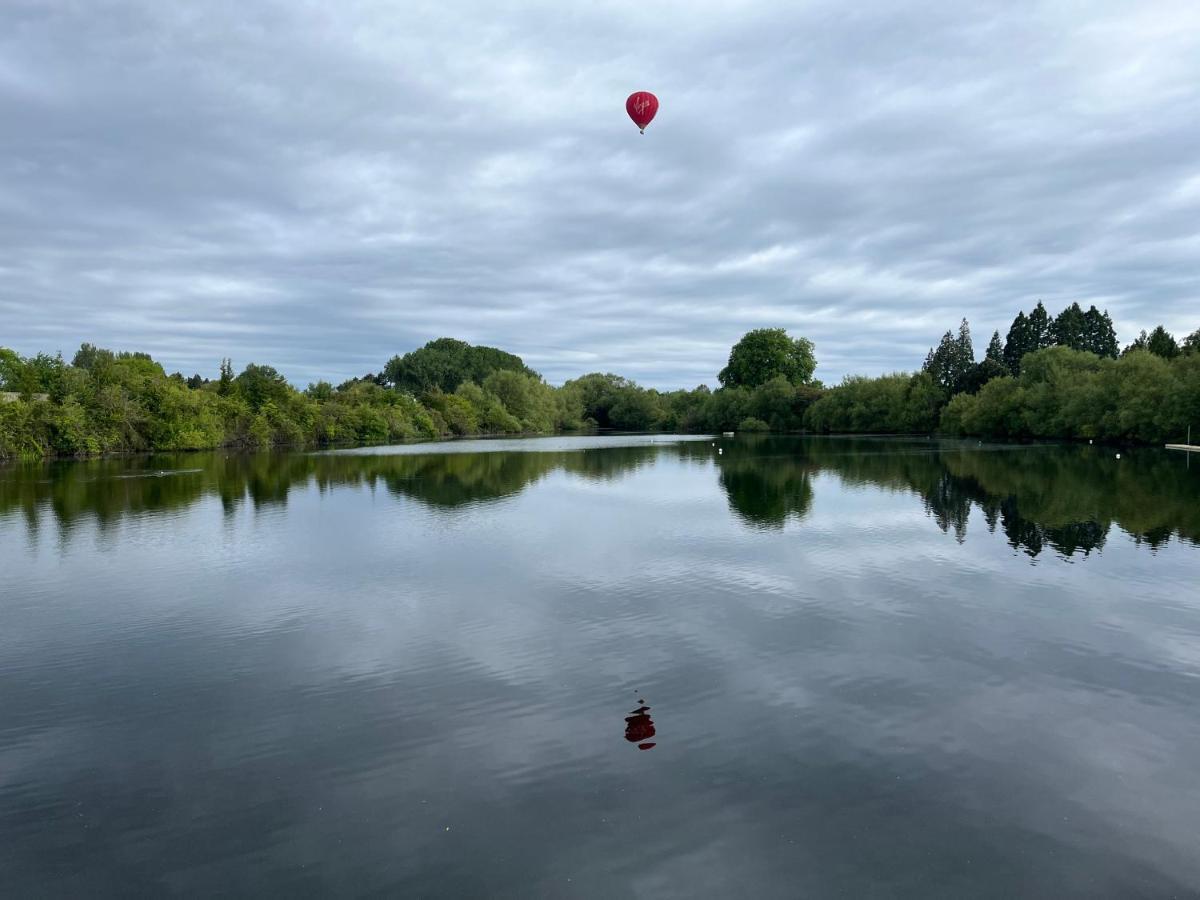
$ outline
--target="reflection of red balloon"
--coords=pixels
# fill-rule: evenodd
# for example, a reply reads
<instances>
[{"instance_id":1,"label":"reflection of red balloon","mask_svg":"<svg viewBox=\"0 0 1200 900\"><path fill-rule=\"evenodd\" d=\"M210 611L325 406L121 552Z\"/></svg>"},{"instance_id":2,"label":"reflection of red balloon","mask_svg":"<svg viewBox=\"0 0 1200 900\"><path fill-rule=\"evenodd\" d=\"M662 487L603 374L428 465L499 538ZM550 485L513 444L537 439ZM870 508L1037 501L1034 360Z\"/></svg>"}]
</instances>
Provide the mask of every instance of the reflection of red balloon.
<instances>
[{"instance_id":1,"label":"reflection of red balloon","mask_svg":"<svg viewBox=\"0 0 1200 900\"><path fill-rule=\"evenodd\" d=\"M656 744L647 740L655 736L656 730L653 722L649 714L649 708L643 705L629 716L625 718L626 723L625 737L627 741L638 744L640 749L646 750L652 748Z\"/></svg>"},{"instance_id":2,"label":"reflection of red balloon","mask_svg":"<svg viewBox=\"0 0 1200 900\"><path fill-rule=\"evenodd\" d=\"M629 95L626 105L627 112L642 133L654 118L658 109L658 100L654 94L642 90Z\"/></svg>"}]
</instances>

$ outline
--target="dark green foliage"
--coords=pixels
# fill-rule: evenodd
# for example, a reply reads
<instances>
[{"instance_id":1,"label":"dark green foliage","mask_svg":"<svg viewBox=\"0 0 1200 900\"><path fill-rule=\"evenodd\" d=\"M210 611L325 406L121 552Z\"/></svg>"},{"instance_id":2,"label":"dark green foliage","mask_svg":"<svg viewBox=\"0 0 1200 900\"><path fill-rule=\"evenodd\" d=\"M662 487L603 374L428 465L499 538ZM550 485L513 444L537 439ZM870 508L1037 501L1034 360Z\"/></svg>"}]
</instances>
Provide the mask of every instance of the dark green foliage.
<instances>
[{"instance_id":1,"label":"dark green foliage","mask_svg":"<svg viewBox=\"0 0 1200 900\"><path fill-rule=\"evenodd\" d=\"M293 391L285 378L272 367L249 364L234 381L235 390L249 405L252 411L258 412L267 403L283 403Z\"/></svg>"},{"instance_id":2,"label":"dark green foliage","mask_svg":"<svg viewBox=\"0 0 1200 900\"><path fill-rule=\"evenodd\" d=\"M571 395L580 410L582 419L595 427L604 428L622 428L626 423L613 421L612 410L626 394L640 390L633 382L611 373L591 373L570 381L563 386L563 390Z\"/></svg>"},{"instance_id":3,"label":"dark green foliage","mask_svg":"<svg viewBox=\"0 0 1200 900\"><path fill-rule=\"evenodd\" d=\"M1120 350L1112 321L1107 311L1101 313L1093 304L1084 315L1087 340L1087 345L1081 349L1085 349L1101 357L1116 359Z\"/></svg>"},{"instance_id":4,"label":"dark green foliage","mask_svg":"<svg viewBox=\"0 0 1200 900\"><path fill-rule=\"evenodd\" d=\"M1055 343L1052 325L1049 314L1040 300L1028 318L1028 339L1029 343L1027 352L1031 352L1051 346Z\"/></svg>"},{"instance_id":5,"label":"dark green foliage","mask_svg":"<svg viewBox=\"0 0 1200 900\"><path fill-rule=\"evenodd\" d=\"M1063 347L1052 347L1027 356L1020 377L997 378L984 385L977 395L957 394L942 414L941 428L948 433L1020 438L1081 438L1159 442L1183 439L1188 426L1200 416L1200 357L1181 357L1168 360L1148 352L1130 352L1115 360Z\"/></svg>"},{"instance_id":6,"label":"dark green foliage","mask_svg":"<svg viewBox=\"0 0 1200 900\"><path fill-rule=\"evenodd\" d=\"M984 360L972 367L966 378L959 385L960 391L973 394L978 392L982 386L994 378L1000 377L1008 374L1008 370L1004 363L987 356Z\"/></svg>"},{"instance_id":7,"label":"dark green foliage","mask_svg":"<svg viewBox=\"0 0 1200 900\"><path fill-rule=\"evenodd\" d=\"M222 396L227 396L232 392L234 379L232 364L230 359L226 358L221 361L220 368L217 392Z\"/></svg>"},{"instance_id":8,"label":"dark green foliage","mask_svg":"<svg viewBox=\"0 0 1200 900\"><path fill-rule=\"evenodd\" d=\"M314 384L310 384L304 393L311 398L322 402L330 400L333 396L334 390L331 384L326 381L320 381Z\"/></svg>"},{"instance_id":9,"label":"dark green foliage","mask_svg":"<svg viewBox=\"0 0 1200 900\"><path fill-rule=\"evenodd\" d=\"M520 357L491 347L473 346L465 342L449 338L441 338L428 343L423 347L399 357L393 357L386 365L382 374L385 381L398 389L417 395L436 390L445 393L452 393L464 382L470 381L480 384L493 372L503 370L520 372L536 378L537 374L525 366Z\"/></svg>"},{"instance_id":10,"label":"dark green foliage","mask_svg":"<svg viewBox=\"0 0 1200 900\"><path fill-rule=\"evenodd\" d=\"M927 371L912 375L900 373L874 378L848 376L841 385L828 391L810 407L806 420L809 428L818 432L866 433L930 433L936 429L940 410L946 399L946 392Z\"/></svg>"},{"instance_id":11,"label":"dark green foliage","mask_svg":"<svg viewBox=\"0 0 1200 900\"><path fill-rule=\"evenodd\" d=\"M985 356L985 362L993 362L1001 366L1004 366L1004 357L1003 348L998 331L994 331L987 348Z\"/></svg>"},{"instance_id":12,"label":"dark green foliage","mask_svg":"<svg viewBox=\"0 0 1200 900\"><path fill-rule=\"evenodd\" d=\"M7 348L0 347L0 390L7 391L19 391L24 369L24 362L18 354Z\"/></svg>"},{"instance_id":13,"label":"dark green foliage","mask_svg":"<svg viewBox=\"0 0 1200 900\"><path fill-rule=\"evenodd\" d=\"M1147 343L1147 349L1152 353L1165 359L1172 359L1180 355L1181 351L1175 339L1163 326L1159 325L1150 334Z\"/></svg>"},{"instance_id":14,"label":"dark green foliage","mask_svg":"<svg viewBox=\"0 0 1200 900\"><path fill-rule=\"evenodd\" d=\"M451 395L433 391L424 405L409 394L382 387L376 378L354 379L337 389L322 381L299 393L273 367L251 364L235 377L229 360L222 360L220 380L211 383L198 376L169 375L145 353L116 353L85 344L75 356L76 366L47 355L24 359L10 350L0 349L0 376L4 388L22 395L20 402L0 403L0 457L83 456L113 452L382 442L484 432L546 431L578 424L579 416L552 388L524 373L508 372L489 386L505 393L520 413L509 411L495 391L467 382ZM39 395L48 393L50 402L37 402Z\"/></svg>"},{"instance_id":15,"label":"dark green foliage","mask_svg":"<svg viewBox=\"0 0 1200 900\"><path fill-rule=\"evenodd\" d=\"M761 458L742 452L765 444L769 447L772 442L770 437L759 435L754 437L753 443L740 443L731 447L729 453L717 458L721 485L726 492L730 508L745 523L759 529L768 530L781 530L789 519L800 520L809 513L814 497L811 479L817 468L806 459L796 457L794 444L782 447L777 461L771 466L762 465Z\"/></svg>"},{"instance_id":16,"label":"dark green foliage","mask_svg":"<svg viewBox=\"0 0 1200 900\"><path fill-rule=\"evenodd\" d=\"M1054 341L1052 324L1044 305L1039 301L1032 313L1027 316L1021 311L1014 321L1007 338L1004 351L1004 358L1010 372L1017 375L1020 371L1023 357L1028 354L1052 345Z\"/></svg>"},{"instance_id":17,"label":"dark green foliage","mask_svg":"<svg viewBox=\"0 0 1200 900\"><path fill-rule=\"evenodd\" d=\"M1182 353L1186 355L1200 354L1200 327L1184 339L1182 346Z\"/></svg>"},{"instance_id":18,"label":"dark green foliage","mask_svg":"<svg viewBox=\"0 0 1200 900\"><path fill-rule=\"evenodd\" d=\"M849 377L831 390L812 380L812 344L776 328L749 332L731 352L720 389L699 388L662 393L613 374L591 373L554 389L509 353L444 339L391 362L384 374L351 379L336 387L321 381L297 393L273 367L250 364L235 378L230 360L222 360L218 380L170 375L145 353L116 353L84 343L70 365L48 353L26 358L0 347L0 389L17 395L15 402L0 402L0 458L158 450L369 443L483 433L545 432L590 427L630 431L800 431L926 434L935 430L1002 437L1066 437L1159 442L1184 438L1188 424L1200 424L1200 329L1179 345L1161 326L1139 338L1116 360L1116 340L1108 314L1071 305L1052 322L1040 303L1030 315L1018 314L1003 346L994 332L983 360L976 364L967 320L930 352L922 372L873 378ZM416 392L387 386L398 378L400 385L439 383ZM466 371L484 372L481 378L461 378Z\"/></svg>"},{"instance_id":19,"label":"dark green foliage","mask_svg":"<svg viewBox=\"0 0 1200 900\"><path fill-rule=\"evenodd\" d=\"M766 432L770 431L770 426L762 420L751 416L744 419L739 425L737 430L743 432Z\"/></svg>"},{"instance_id":20,"label":"dark green foliage","mask_svg":"<svg viewBox=\"0 0 1200 900\"><path fill-rule=\"evenodd\" d=\"M757 387L780 375L794 385L810 382L816 364L812 342L805 338L791 339L783 328L763 328L747 332L731 350L727 365L717 378L724 387Z\"/></svg>"},{"instance_id":21,"label":"dark green foliage","mask_svg":"<svg viewBox=\"0 0 1200 900\"><path fill-rule=\"evenodd\" d=\"M1056 344L1078 350L1091 350L1091 343L1085 314L1078 303L1072 303L1059 314L1053 321L1052 330L1053 339Z\"/></svg>"},{"instance_id":22,"label":"dark green foliage","mask_svg":"<svg viewBox=\"0 0 1200 900\"><path fill-rule=\"evenodd\" d=\"M974 352L968 323L965 317L961 322L957 336L947 330L937 348L929 350L922 370L929 374L938 385L949 394L968 389L975 369Z\"/></svg>"},{"instance_id":23,"label":"dark green foliage","mask_svg":"<svg viewBox=\"0 0 1200 900\"><path fill-rule=\"evenodd\" d=\"M1015 374L1019 372L1021 359L1030 349L1030 329L1028 319L1022 310L1013 321L1008 332L1003 352L1004 361L1010 373Z\"/></svg>"},{"instance_id":24,"label":"dark green foliage","mask_svg":"<svg viewBox=\"0 0 1200 900\"><path fill-rule=\"evenodd\" d=\"M992 379L1010 373L1004 359L1004 350L997 330L991 337L984 359L979 363L972 367L966 378L960 384L960 389L968 393L976 393L985 384Z\"/></svg>"},{"instance_id":25,"label":"dark green foliage","mask_svg":"<svg viewBox=\"0 0 1200 900\"><path fill-rule=\"evenodd\" d=\"M1026 354L1057 345L1089 352L1102 357L1117 358L1118 346L1112 322L1107 312L1100 312L1093 304L1085 313L1078 303L1072 303L1051 321L1043 304L1039 302L1030 316L1019 313L1010 330L1004 347L1003 358L1010 374L1017 375L1021 370L1021 360Z\"/></svg>"},{"instance_id":26,"label":"dark green foliage","mask_svg":"<svg viewBox=\"0 0 1200 900\"><path fill-rule=\"evenodd\" d=\"M1178 356L1183 352L1174 338L1163 326L1159 324L1149 335L1145 330L1141 331L1138 337L1122 351L1122 356L1141 351L1148 352L1165 359L1172 359Z\"/></svg>"}]
</instances>

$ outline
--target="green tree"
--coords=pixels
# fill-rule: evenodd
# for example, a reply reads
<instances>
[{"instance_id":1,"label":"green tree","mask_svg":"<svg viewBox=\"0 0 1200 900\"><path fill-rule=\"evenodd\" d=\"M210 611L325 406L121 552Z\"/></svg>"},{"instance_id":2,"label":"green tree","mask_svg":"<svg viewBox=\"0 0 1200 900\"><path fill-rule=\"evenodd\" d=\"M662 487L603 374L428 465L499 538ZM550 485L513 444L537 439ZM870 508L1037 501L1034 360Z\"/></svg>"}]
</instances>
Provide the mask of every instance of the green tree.
<instances>
[{"instance_id":1,"label":"green tree","mask_svg":"<svg viewBox=\"0 0 1200 900\"><path fill-rule=\"evenodd\" d=\"M987 349L984 359L970 369L965 379L959 386L959 392L976 393L990 380L1008 373L1008 368L1004 360L1003 349L998 332L994 332Z\"/></svg>"},{"instance_id":2,"label":"green tree","mask_svg":"<svg viewBox=\"0 0 1200 900\"><path fill-rule=\"evenodd\" d=\"M234 384L238 392L246 401L252 410L259 411L269 402L280 404L286 402L292 390L284 377L272 367L249 364L235 380Z\"/></svg>"},{"instance_id":3,"label":"green tree","mask_svg":"<svg viewBox=\"0 0 1200 900\"><path fill-rule=\"evenodd\" d=\"M323 402L332 399L334 392L333 388L330 382L322 380L309 385L305 392L308 397Z\"/></svg>"},{"instance_id":4,"label":"green tree","mask_svg":"<svg viewBox=\"0 0 1200 900\"><path fill-rule=\"evenodd\" d=\"M441 338L429 342L420 349L392 358L384 367L383 378L398 389L418 395L434 390L449 393L455 391L463 382L472 381L480 385L493 371L506 370L521 372L536 378L537 373L525 366L520 357L491 347L473 346L465 342L449 338Z\"/></svg>"},{"instance_id":5,"label":"green tree","mask_svg":"<svg viewBox=\"0 0 1200 900\"><path fill-rule=\"evenodd\" d=\"M1048 312L1040 300L1028 318L1030 352L1053 346L1055 342L1052 325Z\"/></svg>"},{"instance_id":6,"label":"green tree","mask_svg":"<svg viewBox=\"0 0 1200 900\"><path fill-rule=\"evenodd\" d=\"M998 330L993 332L986 351L985 360L996 363L1000 366L1004 366L1004 356L1003 347Z\"/></svg>"},{"instance_id":7,"label":"green tree","mask_svg":"<svg viewBox=\"0 0 1200 900\"><path fill-rule=\"evenodd\" d=\"M1180 348L1175 339L1163 326L1159 325L1151 332L1147 341L1147 349L1152 353L1165 359L1172 359L1180 355Z\"/></svg>"},{"instance_id":8,"label":"green tree","mask_svg":"<svg viewBox=\"0 0 1200 900\"><path fill-rule=\"evenodd\" d=\"M1091 342L1086 315L1076 301L1066 308L1054 319L1051 330L1054 343L1077 350L1091 350Z\"/></svg>"},{"instance_id":9,"label":"green tree","mask_svg":"<svg viewBox=\"0 0 1200 900\"><path fill-rule=\"evenodd\" d=\"M507 433L519 433L522 429L522 422L508 410L497 396L472 382L468 381L460 385L454 396L462 398L470 404L476 425L469 430L492 434Z\"/></svg>"},{"instance_id":10,"label":"green tree","mask_svg":"<svg viewBox=\"0 0 1200 900\"><path fill-rule=\"evenodd\" d=\"M931 348L927 354L922 370L927 373L944 389L949 390L955 383L957 379L957 374L955 370L955 342L953 333L948 330L944 334L936 348Z\"/></svg>"},{"instance_id":11,"label":"green tree","mask_svg":"<svg viewBox=\"0 0 1200 900\"><path fill-rule=\"evenodd\" d=\"M96 369L98 365L110 362L114 359L114 354L110 351L101 349L90 343L83 343L72 360L72 366L78 368L86 370L90 372Z\"/></svg>"},{"instance_id":12,"label":"green tree","mask_svg":"<svg viewBox=\"0 0 1200 900\"><path fill-rule=\"evenodd\" d=\"M659 416L658 395L654 390L638 390L622 391L609 411L610 426L616 429L627 431L645 431L654 428Z\"/></svg>"},{"instance_id":13,"label":"green tree","mask_svg":"<svg viewBox=\"0 0 1200 900\"><path fill-rule=\"evenodd\" d=\"M747 417L740 422L737 430L743 432L766 432L770 430L770 426L762 420L754 417Z\"/></svg>"},{"instance_id":14,"label":"green tree","mask_svg":"<svg viewBox=\"0 0 1200 900\"><path fill-rule=\"evenodd\" d=\"M525 373L511 370L498 370L491 373L484 381L482 387L500 400L506 410L520 422L523 430L535 432L553 431L558 424L553 390L539 379Z\"/></svg>"},{"instance_id":15,"label":"green tree","mask_svg":"<svg viewBox=\"0 0 1200 900\"><path fill-rule=\"evenodd\" d=\"M1186 355L1200 354L1200 327L1185 338L1182 344L1182 352Z\"/></svg>"},{"instance_id":16,"label":"green tree","mask_svg":"<svg viewBox=\"0 0 1200 900\"><path fill-rule=\"evenodd\" d=\"M755 387L782 375L792 384L804 384L810 381L816 365L813 343L805 337L791 339L783 328L762 328L747 332L731 350L727 365L717 377L724 387Z\"/></svg>"},{"instance_id":17,"label":"green tree","mask_svg":"<svg viewBox=\"0 0 1200 900\"><path fill-rule=\"evenodd\" d=\"M1015 375L1019 373L1021 360L1025 354L1031 351L1032 347L1029 322L1024 312L1020 311L1010 326L1003 351L1003 358L1009 372Z\"/></svg>"},{"instance_id":18,"label":"green tree","mask_svg":"<svg viewBox=\"0 0 1200 900\"><path fill-rule=\"evenodd\" d=\"M1112 321L1107 311L1101 313L1093 304L1084 315L1087 344L1084 348L1100 357L1116 359L1119 354L1119 347Z\"/></svg>"},{"instance_id":19,"label":"green tree","mask_svg":"<svg viewBox=\"0 0 1200 900\"><path fill-rule=\"evenodd\" d=\"M20 356L14 351L8 348L0 347L0 390L11 391L17 391L21 390L25 366Z\"/></svg>"},{"instance_id":20,"label":"green tree","mask_svg":"<svg viewBox=\"0 0 1200 900\"><path fill-rule=\"evenodd\" d=\"M970 387L972 374L975 367L973 346L968 323L965 317L961 322L957 336L947 330L936 349L931 349L922 370L929 374L939 386L949 394L957 393Z\"/></svg>"}]
</instances>

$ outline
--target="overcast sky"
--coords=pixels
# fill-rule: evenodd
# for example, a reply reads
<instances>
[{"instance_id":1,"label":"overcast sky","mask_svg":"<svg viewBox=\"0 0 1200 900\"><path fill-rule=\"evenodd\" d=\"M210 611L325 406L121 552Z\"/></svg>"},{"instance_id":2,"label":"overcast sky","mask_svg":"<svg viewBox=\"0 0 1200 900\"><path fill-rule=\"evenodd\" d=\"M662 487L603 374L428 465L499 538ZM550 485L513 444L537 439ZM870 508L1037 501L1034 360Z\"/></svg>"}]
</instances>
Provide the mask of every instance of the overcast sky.
<instances>
[{"instance_id":1,"label":"overcast sky","mask_svg":"<svg viewBox=\"0 0 1200 900\"><path fill-rule=\"evenodd\" d=\"M1053 2L684 2L399 2L4 0L0 5L0 345L71 354L81 341L151 352L171 370L215 374L220 357L274 364L296 384L361 374L437 336L452 336L517 352L554 383L591 370L614 371L658 387L712 385L732 343L748 328L779 325L815 340L821 379L915 368L942 332L969 317L980 354L989 334L1041 298L1052 311L1073 300L1109 308L1123 344L1160 321L1181 336L1200 326L1200 4L1193 0ZM662 109L643 137L625 116L624 97L638 88L656 92Z\"/></svg>"}]
</instances>

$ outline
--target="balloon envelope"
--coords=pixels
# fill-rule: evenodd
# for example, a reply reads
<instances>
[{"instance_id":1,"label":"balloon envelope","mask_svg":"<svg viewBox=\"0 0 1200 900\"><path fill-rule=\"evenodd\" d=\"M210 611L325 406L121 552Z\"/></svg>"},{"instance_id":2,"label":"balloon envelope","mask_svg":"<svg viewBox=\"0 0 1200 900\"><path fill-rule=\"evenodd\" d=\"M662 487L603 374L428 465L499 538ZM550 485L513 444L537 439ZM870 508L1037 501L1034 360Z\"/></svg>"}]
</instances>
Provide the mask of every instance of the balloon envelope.
<instances>
[{"instance_id":1,"label":"balloon envelope","mask_svg":"<svg viewBox=\"0 0 1200 900\"><path fill-rule=\"evenodd\" d=\"M658 101L655 95L649 92L639 91L630 95L626 104L627 113L642 132L647 127L656 115L658 108Z\"/></svg>"}]
</instances>

